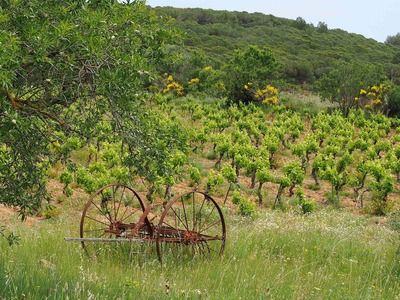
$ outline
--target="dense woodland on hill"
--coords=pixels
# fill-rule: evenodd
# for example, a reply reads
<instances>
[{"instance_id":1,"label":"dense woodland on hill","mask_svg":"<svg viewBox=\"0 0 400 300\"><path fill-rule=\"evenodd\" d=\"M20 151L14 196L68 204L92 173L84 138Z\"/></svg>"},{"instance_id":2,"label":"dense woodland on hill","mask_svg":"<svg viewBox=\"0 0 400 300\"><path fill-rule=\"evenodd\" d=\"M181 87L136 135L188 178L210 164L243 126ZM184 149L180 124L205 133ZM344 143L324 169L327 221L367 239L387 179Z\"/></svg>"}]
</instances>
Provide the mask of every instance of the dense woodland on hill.
<instances>
[{"instance_id":1,"label":"dense woodland on hill","mask_svg":"<svg viewBox=\"0 0 400 300\"><path fill-rule=\"evenodd\" d=\"M355 33L349 33L340 29L328 29L328 25L322 22L316 25L308 24L300 16L297 21L259 13L217 11L202 9L184 9L168 7L157 7L156 11L159 15L170 16L176 20L176 25L185 33L184 40L185 49L190 52L189 56L195 61L200 57L217 67L227 62L232 55L234 50L249 45L265 46L271 49L276 57L283 65L284 74L290 81L300 83L306 82L311 83L335 65L339 60L348 62L355 61L362 63L366 62L383 66L388 74L396 79L400 78L400 60L399 56L400 50L391 44L384 44Z\"/></svg>"}]
</instances>

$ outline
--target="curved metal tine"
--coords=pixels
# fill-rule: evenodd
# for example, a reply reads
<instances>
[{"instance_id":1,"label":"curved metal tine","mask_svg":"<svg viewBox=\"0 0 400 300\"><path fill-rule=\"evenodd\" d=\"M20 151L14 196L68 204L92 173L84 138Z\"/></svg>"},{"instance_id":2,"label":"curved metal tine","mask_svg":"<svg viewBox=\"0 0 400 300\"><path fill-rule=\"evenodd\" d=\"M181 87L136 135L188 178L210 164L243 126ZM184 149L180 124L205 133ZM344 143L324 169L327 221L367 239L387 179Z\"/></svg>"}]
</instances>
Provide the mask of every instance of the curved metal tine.
<instances>
[{"instance_id":1,"label":"curved metal tine","mask_svg":"<svg viewBox=\"0 0 400 300\"><path fill-rule=\"evenodd\" d=\"M206 245L208 252L209 256L211 253L211 251L209 250L211 250L207 243L208 242L204 242L205 246Z\"/></svg>"},{"instance_id":2,"label":"curved metal tine","mask_svg":"<svg viewBox=\"0 0 400 300\"><path fill-rule=\"evenodd\" d=\"M202 241L197 244L202 255L204 256L205 255L203 243Z\"/></svg>"}]
</instances>

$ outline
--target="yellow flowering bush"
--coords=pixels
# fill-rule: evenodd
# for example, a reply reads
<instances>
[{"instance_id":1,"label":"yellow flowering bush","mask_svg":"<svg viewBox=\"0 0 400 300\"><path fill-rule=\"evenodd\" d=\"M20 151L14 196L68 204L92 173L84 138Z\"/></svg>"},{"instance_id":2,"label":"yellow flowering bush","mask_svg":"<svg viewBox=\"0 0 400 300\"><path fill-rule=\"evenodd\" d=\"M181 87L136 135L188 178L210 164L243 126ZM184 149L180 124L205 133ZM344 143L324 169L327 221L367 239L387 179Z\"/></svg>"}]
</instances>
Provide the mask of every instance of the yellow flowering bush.
<instances>
[{"instance_id":1,"label":"yellow flowering bush","mask_svg":"<svg viewBox=\"0 0 400 300\"><path fill-rule=\"evenodd\" d=\"M172 75L167 75L167 77L165 80L165 86L162 91L165 95L166 93L173 92L177 94L175 95L182 96L184 95L184 89L182 85L175 81Z\"/></svg>"},{"instance_id":2,"label":"yellow flowering bush","mask_svg":"<svg viewBox=\"0 0 400 300\"><path fill-rule=\"evenodd\" d=\"M256 100L261 102L265 104L276 105L279 103L279 89L271 85L267 85L263 88L259 89L255 89L253 82L249 82L243 86L244 90L248 93Z\"/></svg>"},{"instance_id":3,"label":"yellow flowering bush","mask_svg":"<svg viewBox=\"0 0 400 300\"><path fill-rule=\"evenodd\" d=\"M279 103L279 99L278 94L279 96L279 90L275 87L271 85L267 85L264 89L259 89L256 91L256 95L257 99L258 99L264 103L269 104L275 105Z\"/></svg>"},{"instance_id":4,"label":"yellow flowering bush","mask_svg":"<svg viewBox=\"0 0 400 300\"><path fill-rule=\"evenodd\" d=\"M363 107L367 109L371 109L378 110L382 108L382 107L385 103L385 99L390 88L388 85L382 84L377 85L371 86L366 89L361 89L358 97L355 97L355 101L359 102L359 106Z\"/></svg>"}]
</instances>

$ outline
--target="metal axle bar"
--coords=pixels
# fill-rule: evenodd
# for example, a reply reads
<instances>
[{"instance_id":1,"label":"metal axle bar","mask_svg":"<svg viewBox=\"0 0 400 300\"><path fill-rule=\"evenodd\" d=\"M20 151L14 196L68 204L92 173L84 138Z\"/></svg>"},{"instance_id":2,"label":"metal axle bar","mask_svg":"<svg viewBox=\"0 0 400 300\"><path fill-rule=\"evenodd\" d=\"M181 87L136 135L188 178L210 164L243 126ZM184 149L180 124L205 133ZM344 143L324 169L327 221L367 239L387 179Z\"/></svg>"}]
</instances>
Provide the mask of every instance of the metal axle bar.
<instances>
[{"instance_id":1,"label":"metal axle bar","mask_svg":"<svg viewBox=\"0 0 400 300\"><path fill-rule=\"evenodd\" d=\"M68 242L117 242L115 243L122 242L146 242L142 239L134 238L125 239L127 238L84 238L79 238L67 237L63 239Z\"/></svg>"}]
</instances>

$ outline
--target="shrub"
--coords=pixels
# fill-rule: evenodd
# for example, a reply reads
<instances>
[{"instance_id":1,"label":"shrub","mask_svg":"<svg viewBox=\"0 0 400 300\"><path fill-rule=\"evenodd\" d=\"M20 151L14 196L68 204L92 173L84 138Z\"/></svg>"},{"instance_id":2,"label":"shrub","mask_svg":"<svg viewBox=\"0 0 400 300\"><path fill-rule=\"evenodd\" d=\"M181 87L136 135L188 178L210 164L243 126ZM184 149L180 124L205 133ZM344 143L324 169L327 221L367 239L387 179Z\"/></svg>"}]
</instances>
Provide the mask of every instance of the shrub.
<instances>
[{"instance_id":1,"label":"shrub","mask_svg":"<svg viewBox=\"0 0 400 300\"><path fill-rule=\"evenodd\" d=\"M240 213L242 216L252 216L255 214L256 210L256 204L251 201L247 199L241 199L243 200L239 203L239 207Z\"/></svg>"},{"instance_id":2,"label":"shrub","mask_svg":"<svg viewBox=\"0 0 400 300\"><path fill-rule=\"evenodd\" d=\"M243 197L239 191L234 191L232 195L232 203L238 206L239 207L239 211L242 216L254 216L254 215L256 211L256 204L250 200L247 199Z\"/></svg>"},{"instance_id":3,"label":"shrub","mask_svg":"<svg viewBox=\"0 0 400 300\"><path fill-rule=\"evenodd\" d=\"M300 189L299 188L296 192L296 198L297 202L303 213L304 214L312 213L316 208L316 206L315 202L310 199L306 198L303 191Z\"/></svg>"},{"instance_id":4,"label":"shrub","mask_svg":"<svg viewBox=\"0 0 400 300\"><path fill-rule=\"evenodd\" d=\"M232 195L232 203L236 205L240 205L238 204L240 203L242 199L241 195L239 191L234 191Z\"/></svg>"},{"instance_id":5,"label":"shrub","mask_svg":"<svg viewBox=\"0 0 400 300\"><path fill-rule=\"evenodd\" d=\"M388 112L390 116L395 116L400 117L400 86L396 86L389 92L387 100L388 101L387 106L388 104Z\"/></svg>"},{"instance_id":6,"label":"shrub","mask_svg":"<svg viewBox=\"0 0 400 300\"><path fill-rule=\"evenodd\" d=\"M250 81L254 86L254 88L258 89L266 84L266 80L273 78L277 69L277 63L271 51L266 48L260 48L256 46L250 46L242 50L236 50L230 62L225 67L225 75L226 73L225 84L230 101L231 100L238 102L249 102L253 101L253 95L247 91L245 87Z\"/></svg>"},{"instance_id":7,"label":"shrub","mask_svg":"<svg viewBox=\"0 0 400 300\"><path fill-rule=\"evenodd\" d=\"M190 185L193 186L199 184L199 183L201 179L201 175L200 170L196 167L192 166L189 171L190 175Z\"/></svg>"}]
</instances>

